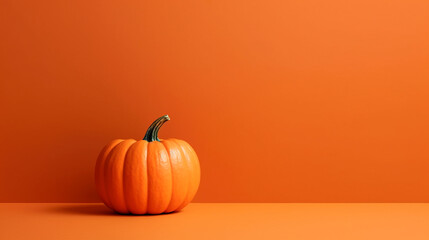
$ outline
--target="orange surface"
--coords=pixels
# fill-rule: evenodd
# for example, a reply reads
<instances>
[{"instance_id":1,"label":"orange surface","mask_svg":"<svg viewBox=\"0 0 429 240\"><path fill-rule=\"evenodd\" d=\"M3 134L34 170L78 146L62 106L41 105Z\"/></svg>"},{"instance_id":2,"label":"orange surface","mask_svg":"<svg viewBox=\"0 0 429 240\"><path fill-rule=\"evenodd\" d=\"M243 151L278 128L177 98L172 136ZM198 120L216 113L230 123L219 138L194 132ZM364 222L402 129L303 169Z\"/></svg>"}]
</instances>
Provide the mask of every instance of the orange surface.
<instances>
[{"instance_id":1,"label":"orange surface","mask_svg":"<svg viewBox=\"0 0 429 240\"><path fill-rule=\"evenodd\" d=\"M181 212L164 215L137 216L115 215L99 204L14 204L0 204L0 239L110 239L267 239L326 239L330 240L341 239L351 240L356 239L374 240L387 239L391 240L400 239L427 240L429 235L429 204L279 204L269 204L265 203L255 204L231 204L219 203L215 204L205 203L191 204Z\"/></svg>"},{"instance_id":2,"label":"orange surface","mask_svg":"<svg viewBox=\"0 0 429 240\"><path fill-rule=\"evenodd\" d=\"M195 202L429 202L429 148L429 0L392 1L388 0L324 1L320 0L286 1L281 0L157 1L142 0L112 1L0 0L0 202L99 202L94 185L94 167L97 156L102 147L114 138L141 139L150 123L162 114L169 114L172 118L159 133L161 138L178 138L189 142L201 160L202 180Z\"/></svg>"}]
</instances>

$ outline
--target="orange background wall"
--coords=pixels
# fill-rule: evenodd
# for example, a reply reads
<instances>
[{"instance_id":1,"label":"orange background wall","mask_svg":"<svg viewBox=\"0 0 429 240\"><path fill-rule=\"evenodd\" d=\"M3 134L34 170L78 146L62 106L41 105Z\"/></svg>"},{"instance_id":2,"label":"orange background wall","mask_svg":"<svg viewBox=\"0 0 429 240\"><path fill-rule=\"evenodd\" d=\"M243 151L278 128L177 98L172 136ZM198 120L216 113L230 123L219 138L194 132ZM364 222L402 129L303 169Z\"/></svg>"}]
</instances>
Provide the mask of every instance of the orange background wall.
<instances>
[{"instance_id":1,"label":"orange background wall","mask_svg":"<svg viewBox=\"0 0 429 240\"><path fill-rule=\"evenodd\" d=\"M0 84L0 202L88 202L99 201L94 189L93 172L96 158L103 145L115 138L142 138L150 122L164 114L169 114L173 120L164 125L159 136L180 138L189 142L199 154L202 168L202 183L195 202L429 202L429 2L424 0L328 1L317 0L297 1L236 0L230 1L151 1L147 0L125 1L50 1L0 0L0 45L1 49Z\"/></svg>"}]
</instances>

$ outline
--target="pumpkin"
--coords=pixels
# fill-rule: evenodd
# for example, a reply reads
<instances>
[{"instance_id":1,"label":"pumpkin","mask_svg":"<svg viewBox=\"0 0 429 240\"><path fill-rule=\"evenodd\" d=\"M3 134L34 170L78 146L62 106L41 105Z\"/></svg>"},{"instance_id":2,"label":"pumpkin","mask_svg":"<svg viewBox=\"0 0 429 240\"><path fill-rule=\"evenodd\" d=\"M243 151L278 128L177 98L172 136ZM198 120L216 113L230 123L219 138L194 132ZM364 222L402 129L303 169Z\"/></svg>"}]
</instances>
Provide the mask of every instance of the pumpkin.
<instances>
[{"instance_id":1,"label":"pumpkin","mask_svg":"<svg viewBox=\"0 0 429 240\"><path fill-rule=\"evenodd\" d=\"M149 127L143 140L125 139L116 139L107 144L100 153L96 164L95 173L96 187L99 195L106 206L121 214L158 214L179 211L190 203L197 191L200 180L200 168L198 158L192 147L184 141L172 138L164 140L158 138L159 128L167 121L171 119L166 115L154 121Z\"/></svg>"}]
</instances>

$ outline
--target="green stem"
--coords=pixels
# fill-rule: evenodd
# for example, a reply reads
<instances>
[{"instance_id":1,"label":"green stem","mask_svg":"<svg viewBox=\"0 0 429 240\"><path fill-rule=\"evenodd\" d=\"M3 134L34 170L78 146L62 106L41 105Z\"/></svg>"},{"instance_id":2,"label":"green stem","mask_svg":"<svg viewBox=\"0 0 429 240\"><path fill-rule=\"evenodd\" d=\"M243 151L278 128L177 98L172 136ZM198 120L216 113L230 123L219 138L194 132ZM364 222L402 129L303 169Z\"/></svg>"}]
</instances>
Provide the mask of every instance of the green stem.
<instances>
[{"instance_id":1,"label":"green stem","mask_svg":"<svg viewBox=\"0 0 429 240\"><path fill-rule=\"evenodd\" d=\"M149 127L143 139L149 142L156 141L160 141L158 137L158 134L159 130L164 123L170 119L168 115L164 115L153 122Z\"/></svg>"}]
</instances>

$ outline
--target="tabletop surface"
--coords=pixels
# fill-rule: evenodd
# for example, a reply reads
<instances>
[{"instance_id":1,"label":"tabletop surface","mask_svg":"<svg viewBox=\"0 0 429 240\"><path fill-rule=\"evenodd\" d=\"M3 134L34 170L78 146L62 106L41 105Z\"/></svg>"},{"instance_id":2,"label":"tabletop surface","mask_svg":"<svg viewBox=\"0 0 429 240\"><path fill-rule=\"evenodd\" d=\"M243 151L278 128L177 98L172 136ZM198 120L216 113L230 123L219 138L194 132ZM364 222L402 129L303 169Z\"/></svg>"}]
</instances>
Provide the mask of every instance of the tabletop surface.
<instances>
[{"instance_id":1,"label":"tabletop surface","mask_svg":"<svg viewBox=\"0 0 429 240\"><path fill-rule=\"evenodd\" d=\"M0 239L158 239L338 239L405 239L409 240L418 239L429 240L429 203L287 203L193 203L180 212L170 214L141 216L119 215L112 212L103 205L96 203L1 203L0 208Z\"/></svg>"}]
</instances>

